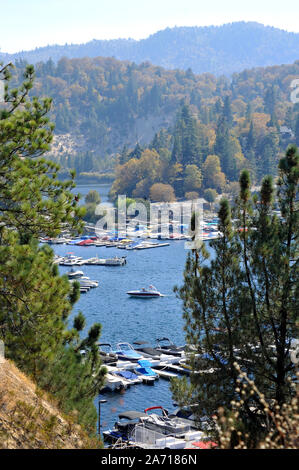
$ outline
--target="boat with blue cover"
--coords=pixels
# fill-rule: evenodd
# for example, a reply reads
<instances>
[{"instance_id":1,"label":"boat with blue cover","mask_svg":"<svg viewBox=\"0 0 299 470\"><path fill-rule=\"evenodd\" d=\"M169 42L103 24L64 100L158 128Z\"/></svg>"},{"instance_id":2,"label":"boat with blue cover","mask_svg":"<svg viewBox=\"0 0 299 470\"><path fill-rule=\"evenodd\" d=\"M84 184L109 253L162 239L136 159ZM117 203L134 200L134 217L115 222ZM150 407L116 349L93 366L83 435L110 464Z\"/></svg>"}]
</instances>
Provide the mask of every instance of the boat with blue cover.
<instances>
[{"instance_id":1,"label":"boat with blue cover","mask_svg":"<svg viewBox=\"0 0 299 470\"><path fill-rule=\"evenodd\" d=\"M117 372L115 372L115 376L116 375L132 383L133 384L141 383L143 382L142 378L135 373L131 371L127 370L121 370Z\"/></svg>"},{"instance_id":2,"label":"boat with blue cover","mask_svg":"<svg viewBox=\"0 0 299 470\"><path fill-rule=\"evenodd\" d=\"M118 357L119 359L124 360L136 362L139 360L143 359L143 356L135 350L134 349L129 343L124 342L122 343L118 343L115 351L113 351Z\"/></svg>"},{"instance_id":3,"label":"boat with blue cover","mask_svg":"<svg viewBox=\"0 0 299 470\"><path fill-rule=\"evenodd\" d=\"M151 379L149 383L153 383L153 381L159 378L159 375L151 368L152 366L151 362L150 362L147 360L140 360L138 361L139 367L136 368L135 371L137 374L149 379Z\"/></svg>"}]
</instances>

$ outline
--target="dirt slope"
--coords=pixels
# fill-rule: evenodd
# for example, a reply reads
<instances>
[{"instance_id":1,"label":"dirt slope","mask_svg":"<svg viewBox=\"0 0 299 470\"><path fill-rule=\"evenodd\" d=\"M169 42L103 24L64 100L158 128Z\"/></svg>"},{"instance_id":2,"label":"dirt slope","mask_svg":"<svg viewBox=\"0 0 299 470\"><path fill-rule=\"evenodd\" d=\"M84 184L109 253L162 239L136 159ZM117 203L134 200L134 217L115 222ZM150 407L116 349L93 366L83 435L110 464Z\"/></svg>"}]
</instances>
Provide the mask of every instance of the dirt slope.
<instances>
[{"instance_id":1,"label":"dirt slope","mask_svg":"<svg viewBox=\"0 0 299 470\"><path fill-rule=\"evenodd\" d=\"M94 448L99 445L96 439L92 440L84 433L81 427L74 423L72 419L62 414L52 402L46 397L44 393L37 389L36 385L27 377L10 361L4 360L0 365L0 449L22 449L45 448L65 449Z\"/></svg>"}]
</instances>

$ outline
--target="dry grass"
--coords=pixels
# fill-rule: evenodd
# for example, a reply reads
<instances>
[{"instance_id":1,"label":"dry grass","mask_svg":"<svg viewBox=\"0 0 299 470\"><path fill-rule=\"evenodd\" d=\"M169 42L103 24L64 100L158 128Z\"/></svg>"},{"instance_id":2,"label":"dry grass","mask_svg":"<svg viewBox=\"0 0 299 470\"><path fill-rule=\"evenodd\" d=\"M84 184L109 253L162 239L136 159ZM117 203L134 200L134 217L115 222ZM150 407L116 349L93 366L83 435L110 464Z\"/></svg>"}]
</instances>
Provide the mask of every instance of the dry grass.
<instances>
[{"instance_id":1,"label":"dry grass","mask_svg":"<svg viewBox=\"0 0 299 470\"><path fill-rule=\"evenodd\" d=\"M228 416L223 408L218 409L218 425L220 448L225 449L231 448L238 449L246 449L250 447L249 434L240 431L240 410L246 398L251 395L257 395L262 406L262 413L267 423L265 435L263 439L257 444L256 448L263 449L299 449L299 422L298 405L299 393L298 384L292 382L291 385L294 389L294 396L290 403L279 406L274 402L269 405L264 396L258 389L253 381L249 379L245 373L241 371L238 365L236 365L239 375L237 392L240 394L241 398L240 402L231 401L232 408ZM297 380L299 377L297 372Z\"/></svg>"},{"instance_id":2,"label":"dry grass","mask_svg":"<svg viewBox=\"0 0 299 470\"><path fill-rule=\"evenodd\" d=\"M10 361L6 360L0 364L0 449L16 449L21 448L25 449L42 448L59 449L100 448L100 443L97 438L91 439L76 422L76 416L65 416L56 406L55 402L40 389Z\"/></svg>"}]
</instances>

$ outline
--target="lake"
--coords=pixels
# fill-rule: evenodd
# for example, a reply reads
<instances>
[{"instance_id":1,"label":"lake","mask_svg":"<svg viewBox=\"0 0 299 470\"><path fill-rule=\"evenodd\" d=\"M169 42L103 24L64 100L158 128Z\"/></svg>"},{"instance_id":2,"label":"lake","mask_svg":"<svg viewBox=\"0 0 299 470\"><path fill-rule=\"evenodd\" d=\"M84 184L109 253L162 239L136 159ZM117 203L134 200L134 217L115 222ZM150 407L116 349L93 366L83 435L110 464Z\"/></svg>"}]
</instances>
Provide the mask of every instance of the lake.
<instances>
[{"instance_id":1,"label":"lake","mask_svg":"<svg viewBox=\"0 0 299 470\"><path fill-rule=\"evenodd\" d=\"M62 255L71 252L84 258L89 258L97 255L104 258L127 255L127 264L121 267L85 266L81 268L88 277L99 281L99 287L91 290L86 294L82 294L80 299L75 306L71 319L80 309L86 317L87 323L86 332L93 323L98 322L102 323L102 333L100 341L115 344L121 341L132 343L137 340L147 341L154 345L157 338L168 337L176 344L185 344L182 313L182 303L173 292L173 286L183 284L183 274L187 252L184 246L184 241L171 241L169 246L148 250L125 251L114 248L55 245L55 253ZM111 427L116 420L119 413L125 410L135 410L142 411L148 406L161 405L170 410L174 409L168 382L160 378L153 387L140 384L133 386L122 393L105 393L103 397L108 402L102 405L101 411L102 421L104 429ZM165 297L150 299L130 298L125 292L154 284ZM60 266L60 273L66 272L71 268Z\"/></svg>"},{"instance_id":2,"label":"lake","mask_svg":"<svg viewBox=\"0 0 299 470\"><path fill-rule=\"evenodd\" d=\"M71 320L78 311L82 311L86 318L87 323L86 332L94 322L100 322L102 326L101 342L115 344L122 341L132 343L137 340L147 341L154 346L157 338L168 337L176 344L185 344L182 313L182 303L173 292L174 285L182 285L186 256L188 252L185 248L184 241L171 241L169 246L154 249L130 251L114 248L59 245L54 246L55 253L62 255L71 252L84 258L90 258L97 255L104 258L127 255L127 264L122 267L82 266L84 273L92 279L99 281L99 287L91 290L86 294L82 294L74 309ZM130 410L143 411L146 407L160 405L172 411L174 407L169 389L169 382L160 378L153 387L140 384L133 386L121 393L105 393L101 398L107 399L107 403L102 405L101 410L102 423L103 429L111 428L121 411ZM166 297L147 299L130 298L125 292L149 286L151 283ZM79 185L75 190L84 196L92 189L96 189L100 194L103 202L107 201L110 185ZM66 272L71 268L60 266L60 273Z\"/></svg>"}]
</instances>

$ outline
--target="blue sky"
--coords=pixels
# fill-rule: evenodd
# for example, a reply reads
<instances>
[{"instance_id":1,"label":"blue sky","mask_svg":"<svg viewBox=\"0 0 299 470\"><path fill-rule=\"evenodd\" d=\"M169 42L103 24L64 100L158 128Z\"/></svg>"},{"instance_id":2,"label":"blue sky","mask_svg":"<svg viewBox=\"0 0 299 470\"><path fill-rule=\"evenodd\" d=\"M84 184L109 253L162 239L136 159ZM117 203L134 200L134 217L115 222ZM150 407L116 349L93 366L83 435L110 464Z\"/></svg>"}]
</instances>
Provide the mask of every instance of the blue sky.
<instances>
[{"instance_id":1,"label":"blue sky","mask_svg":"<svg viewBox=\"0 0 299 470\"><path fill-rule=\"evenodd\" d=\"M191 26L216 25L236 21L257 21L267 25L272 25L290 31L299 32L299 4L298 0L228 0L93 0L0 0L0 51L5 52L14 52L51 44L80 43L95 39L107 39L123 37L131 37L137 39L144 38L157 31L167 27L180 26Z\"/></svg>"}]
</instances>

